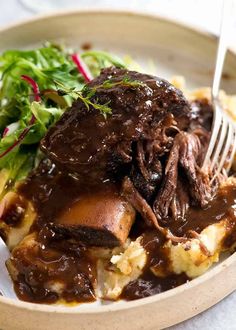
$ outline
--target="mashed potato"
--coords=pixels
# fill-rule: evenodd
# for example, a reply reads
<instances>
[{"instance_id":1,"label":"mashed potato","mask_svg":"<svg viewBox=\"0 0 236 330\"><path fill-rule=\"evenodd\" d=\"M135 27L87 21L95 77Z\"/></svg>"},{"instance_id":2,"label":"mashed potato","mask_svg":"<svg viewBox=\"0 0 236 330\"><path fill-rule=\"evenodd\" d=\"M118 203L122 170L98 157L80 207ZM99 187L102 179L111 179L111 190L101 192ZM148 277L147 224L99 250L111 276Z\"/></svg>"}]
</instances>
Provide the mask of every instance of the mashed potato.
<instances>
[{"instance_id":1,"label":"mashed potato","mask_svg":"<svg viewBox=\"0 0 236 330\"><path fill-rule=\"evenodd\" d=\"M100 298L111 299L116 299L121 294L122 290L129 282L138 278L142 273L142 271L146 263L147 257L146 253L144 249L141 244L141 236L135 241L131 242L129 239L126 244L126 245L123 249L119 248L115 248L112 252L112 257L108 260L103 260L101 259L98 263L98 295Z\"/></svg>"}]
</instances>

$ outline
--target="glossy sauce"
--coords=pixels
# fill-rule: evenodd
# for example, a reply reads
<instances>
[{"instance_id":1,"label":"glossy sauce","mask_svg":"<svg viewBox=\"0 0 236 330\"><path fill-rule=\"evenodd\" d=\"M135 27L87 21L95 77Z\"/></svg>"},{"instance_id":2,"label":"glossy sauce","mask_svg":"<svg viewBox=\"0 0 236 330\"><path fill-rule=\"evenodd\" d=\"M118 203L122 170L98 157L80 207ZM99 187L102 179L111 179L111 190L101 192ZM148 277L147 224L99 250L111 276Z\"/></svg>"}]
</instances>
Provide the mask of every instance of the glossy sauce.
<instances>
[{"instance_id":1,"label":"glossy sauce","mask_svg":"<svg viewBox=\"0 0 236 330\"><path fill-rule=\"evenodd\" d=\"M160 293L178 286L192 280L184 274L177 275L175 274L168 274L168 267L169 263L168 254L163 247L165 239L161 234L156 231L147 231L141 235L143 236L142 244L147 252L148 256L148 260L142 275L136 280L128 284L124 289L122 293L122 298L129 300L138 299ZM228 249L236 240L236 217L235 213L236 201L236 186L228 186L225 188L221 188L215 196L204 209L194 208L195 207L190 208L185 219L184 220L180 219L176 221L172 221L168 226L176 236L180 236L187 235L189 230L193 230L199 233L205 228L210 225L218 222L227 217L230 223L232 223L232 233L226 239L223 244ZM155 267L158 271L159 276L155 276L151 269L155 271ZM136 232L136 234L140 234L140 227Z\"/></svg>"},{"instance_id":2,"label":"glossy sauce","mask_svg":"<svg viewBox=\"0 0 236 330\"><path fill-rule=\"evenodd\" d=\"M126 286L123 290L122 294L122 298L129 300L133 300L146 297L166 291L187 282L190 279L184 274L178 275L172 274L168 274L168 269L169 261L167 251L163 250L163 246L165 239L161 234L156 231L146 231L143 235L142 244L147 252L148 259L143 273L137 280L133 281ZM151 268L155 270L156 267L160 276L155 276L151 270Z\"/></svg>"},{"instance_id":3,"label":"glossy sauce","mask_svg":"<svg viewBox=\"0 0 236 330\"><path fill-rule=\"evenodd\" d=\"M224 218L231 218L234 223L235 221L236 193L236 186L230 185L225 188L220 188L216 196L202 209L195 207L191 207L188 212L185 219L180 219L171 222L169 227L176 236L182 236L186 234L189 230L193 230L199 233L205 228L211 224L216 223L220 221Z\"/></svg>"},{"instance_id":4,"label":"glossy sauce","mask_svg":"<svg viewBox=\"0 0 236 330\"><path fill-rule=\"evenodd\" d=\"M83 244L73 241L64 235L60 236L47 226L47 223L55 221L62 211L68 208L73 200L77 199L82 192L96 191L97 187L90 188L81 184L78 180L70 176L63 175L49 162L44 162L26 181L19 189L20 193L32 200L39 216L33 230L41 231L38 240L41 247L37 254L32 250L28 255L29 259L39 258L41 263L54 267L50 275L35 269L33 279L36 285L35 292L31 290L27 279L32 267L19 260L17 266L25 276L19 278L15 286L19 298L24 300L45 303L52 303L59 299L58 294L42 289L42 283L58 280L66 284L66 288L60 298L68 302L75 301L94 301L94 294L93 287L96 283L96 260L92 259ZM142 243L148 253L148 260L144 271L141 277L126 286L122 294L122 298L129 300L141 298L165 291L182 284L189 280L185 274L178 275L168 274L168 256L162 247L165 240L158 231L148 229L143 223L141 219L137 219L130 235L133 239L142 234L143 238ZM233 211L236 204L236 186L230 186L220 190L217 195L204 209L190 208L184 221L180 219L169 223L169 228L178 236L186 235L190 229L199 232L211 224L219 221L225 217L231 217L235 224L235 216ZM156 268L163 274L159 277L155 276L149 268ZM110 185L104 182L104 190ZM76 282L79 276L82 282ZM89 280L84 282L84 276ZM80 289L84 286L85 290ZM57 236L56 240L52 239Z\"/></svg>"},{"instance_id":5,"label":"glossy sauce","mask_svg":"<svg viewBox=\"0 0 236 330\"><path fill-rule=\"evenodd\" d=\"M66 232L55 232L53 225L64 213L68 211L73 203L80 199L82 194L92 195L101 189L108 192L114 182L98 180L92 183L96 173L89 180L86 174L89 169L85 168L83 177L79 179L70 175L62 174L50 161L46 160L33 172L19 188L19 192L27 199L32 201L38 215L37 220L31 230L36 233L36 248L15 250L13 254L15 266L21 273L15 282L15 287L19 298L23 300L40 303L53 303L59 300L63 300L67 302L87 302L95 300L94 288L96 287L96 258L92 258L87 247L79 241L68 236ZM131 300L145 297L165 291L187 282L189 279L185 274L175 275L168 273L169 263L167 251L162 247L166 239L158 232L147 227L138 214L130 234L133 240L142 234L142 244L147 252L148 258L143 274L136 280L128 284L124 289L121 298ZM170 220L168 226L175 235L179 236L188 235L189 230L201 231L209 225L218 222L225 217L232 218L231 222L235 224L234 208L236 204L236 187L230 186L225 189L221 189L213 200L203 209L192 207L189 210L185 219ZM195 102L195 117L191 119L195 127L205 124L206 128L210 127L212 113L208 111L208 117L201 120L199 112L203 106ZM60 295L54 289L45 289L45 285L49 282L54 283L61 283L62 287ZM225 242L225 246L230 246L235 239L235 231ZM88 118L87 113L84 131L88 134L87 124ZM93 137L94 126L90 126L89 134ZM76 117L78 108L72 110ZM158 272L159 276L155 276L151 270ZM95 143L99 144L103 140L99 138ZM114 123L118 130L121 124ZM119 192L119 183L116 188ZM208 102L204 106L209 107ZM128 119L131 114L127 114ZM92 144L94 148L94 139ZM58 148L62 146L57 144Z\"/></svg>"},{"instance_id":6,"label":"glossy sauce","mask_svg":"<svg viewBox=\"0 0 236 330\"><path fill-rule=\"evenodd\" d=\"M16 248L13 252L13 263L19 272L15 285L15 290L19 298L26 301L40 303L54 303L59 300L66 302L90 302L95 300L94 286L96 282L96 264L92 257L88 254L86 249L72 242L68 242L63 236L53 240L54 234L48 227L44 227L41 231L35 238L36 243L22 248Z\"/></svg>"}]
</instances>

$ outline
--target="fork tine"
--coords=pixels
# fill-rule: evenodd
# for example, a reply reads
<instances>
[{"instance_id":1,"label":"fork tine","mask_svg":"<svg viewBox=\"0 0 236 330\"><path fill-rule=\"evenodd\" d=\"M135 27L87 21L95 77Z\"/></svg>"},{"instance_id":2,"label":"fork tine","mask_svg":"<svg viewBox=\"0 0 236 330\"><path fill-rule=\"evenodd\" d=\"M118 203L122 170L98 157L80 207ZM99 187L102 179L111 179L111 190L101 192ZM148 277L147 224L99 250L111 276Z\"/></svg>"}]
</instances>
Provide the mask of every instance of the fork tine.
<instances>
[{"instance_id":1,"label":"fork tine","mask_svg":"<svg viewBox=\"0 0 236 330\"><path fill-rule=\"evenodd\" d=\"M223 8L222 12L221 21L220 35L218 45L216 60L215 70L213 79L212 92L212 101L214 113L213 121L212 130L210 141L203 164L202 169L205 170L209 169L213 170L217 163L217 159L219 156L219 168L217 169L217 173L220 173L224 165L230 149L233 136L233 129L230 123L224 116L219 100L219 92L225 58L227 52L228 44L229 29L232 23L232 17L231 12L233 4L233 0L224 0L223 3ZM228 133L227 139L226 137L226 133ZM225 138L227 140L224 142Z\"/></svg>"},{"instance_id":2,"label":"fork tine","mask_svg":"<svg viewBox=\"0 0 236 330\"><path fill-rule=\"evenodd\" d=\"M219 165L215 175L217 176L221 171L225 163L231 147L232 143L233 135L234 133L233 126L230 124L228 128L228 132L226 141L224 146L224 150L220 158Z\"/></svg>"},{"instance_id":3,"label":"fork tine","mask_svg":"<svg viewBox=\"0 0 236 330\"><path fill-rule=\"evenodd\" d=\"M236 150L236 129L234 126L234 138L232 144L233 148L232 146L232 152L230 157L229 162L226 168L226 170L228 173L231 168L233 163Z\"/></svg>"},{"instance_id":4,"label":"fork tine","mask_svg":"<svg viewBox=\"0 0 236 330\"><path fill-rule=\"evenodd\" d=\"M203 170L206 168L210 161L210 158L214 149L217 139L221 124L222 120L222 116L221 111L217 105L214 110L213 126L212 126L213 128L209 144L207 152L202 166Z\"/></svg>"},{"instance_id":5,"label":"fork tine","mask_svg":"<svg viewBox=\"0 0 236 330\"><path fill-rule=\"evenodd\" d=\"M222 125L219 133L217 139L216 144L217 142L217 146L213 152L211 162L210 170L213 170L217 162L225 140L226 135L228 127L228 121L226 116L222 116Z\"/></svg>"}]
</instances>

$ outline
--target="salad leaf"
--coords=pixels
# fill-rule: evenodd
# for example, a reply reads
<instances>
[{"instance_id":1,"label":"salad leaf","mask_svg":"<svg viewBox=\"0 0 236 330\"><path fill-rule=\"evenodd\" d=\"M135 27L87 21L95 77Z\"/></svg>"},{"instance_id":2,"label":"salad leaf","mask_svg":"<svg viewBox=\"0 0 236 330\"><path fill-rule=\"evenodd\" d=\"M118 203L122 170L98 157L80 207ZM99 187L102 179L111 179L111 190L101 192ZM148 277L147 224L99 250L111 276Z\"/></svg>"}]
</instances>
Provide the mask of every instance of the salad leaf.
<instances>
[{"instance_id":1,"label":"salad leaf","mask_svg":"<svg viewBox=\"0 0 236 330\"><path fill-rule=\"evenodd\" d=\"M103 51L94 50L90 50L85 52L81 54L81 57L85 62L89 68L93 76L98 76L100 73L101 69L111 66L114 66L120 68L124 68L126 67L124 62L116 56L115 56Z\"/></svg>"}]
</instances>

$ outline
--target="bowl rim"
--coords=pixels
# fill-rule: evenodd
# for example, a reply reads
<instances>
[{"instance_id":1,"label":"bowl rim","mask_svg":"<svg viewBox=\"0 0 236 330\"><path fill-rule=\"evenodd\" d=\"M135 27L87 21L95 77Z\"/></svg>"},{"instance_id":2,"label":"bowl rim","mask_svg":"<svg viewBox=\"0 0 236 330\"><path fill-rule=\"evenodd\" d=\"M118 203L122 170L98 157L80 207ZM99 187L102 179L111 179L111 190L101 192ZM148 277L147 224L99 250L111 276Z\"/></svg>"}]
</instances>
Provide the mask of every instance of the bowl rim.
<instances>
[{"instance_id":1,"label":"bowl rim","mask_svg":"<svg viewBox=\"0 0 236 330\"><path fill-rule=\"evenodd\" d=\"M161 293L152 296L131 301L125 301L121 303L116 303L108 305L103 305L90 308L79 309L80 305L73 307L69 307L65 305L56 305L39 304L22 301L4 297L2 295L0 298L0 302L12 307L16 307L22 309L26 309L30 311L35 311L52 313L67 314L98 314L106 312L112 312L130 309L158 302L159 301L168 299L174 296L183 292L191 287L191 288L195 288L204 282L211 279L216 276L222 271L236 264L236 252L235 252L213 268L202 275L188 282L177 287ZM89 307L89 303L88 305L85 307Z\"/></svg>"},{"instance_id":2,"label":"bowl rim","mask_svg":"<svg viewBox=\"0 0 236 330\"><path fill-rule=\"evenodd\" d=\"M69 307L65 305L52 305L32 303L0 296L0 302L11 307L33 311L62 314L98 314L106 312L112 312L130 309L158 302L158 301L167 299L181 293L190 287L193 288L214 277L225 269L230 267L235 263L236 265L236 252L224 260L202 275L188 282L170 290L152 296L131 301L125 301L121 303L97 306L96 307L80 309L80 305L73 307ZM42 22L51 18L82 15L115 15L119 16L123 15L128 16L139 16L139 18L151 20L158 20L188 31L195 34L200 35L205 38L213 40L217 39L216 35L200 27L192 26L177 19L172 20L160 14L145 12L135 9L130 10L124 9L115 9L101 8L94 6L77 9L62 10L41 14L28 18L19 20L18 22L6 25L0 28L0 34L19 28L25 25L30 25L36 22ZM234 55L236 55L236 48L230 46L229 51Z\"/></svg>"},{"instance_id":3,"label":"bowl rim","mask_svg":"<svg viewBox=\"0 0 236 330\"><path fill-rule=\"evenodd\" d=\"M41 21L47 20L51 18L69 16L76 16L80 14L107 15L114 14L118 16L122 15L131 16L138 16L144 19L149 19L162 21L167 23L184 29L196 34L200 34L204 37L212 39L217 39L217 35L215 33L208 31L202 27L197 27L188 23L186 23L177 18L173 19L173 20L165 16L164 14L147 12L143 12L139 9L111 9L104 7L99 7L95 5L76 9L56 10L44 13L40 13L27 18L21 19L15 22L0 26L0 34L22 26ZM236 53L236 47L234 50L233 46L229 46L229 49Z\"/></svg>"}]
</instances>

